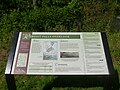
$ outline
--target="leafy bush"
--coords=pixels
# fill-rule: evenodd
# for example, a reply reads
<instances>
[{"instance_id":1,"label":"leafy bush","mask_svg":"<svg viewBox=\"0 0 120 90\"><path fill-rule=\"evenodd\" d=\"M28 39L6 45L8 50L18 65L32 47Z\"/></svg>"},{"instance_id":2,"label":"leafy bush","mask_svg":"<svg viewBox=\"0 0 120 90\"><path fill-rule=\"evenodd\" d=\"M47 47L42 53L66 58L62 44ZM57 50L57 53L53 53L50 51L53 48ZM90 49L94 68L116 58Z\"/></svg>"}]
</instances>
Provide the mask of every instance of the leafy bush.
<instances>
[{"instance_id":1,"label":"leafy bush","mask_svg":"<svg viewBox=\"0 0 120 90\"><path fill-rule=\"evenodd\" d=\"M61 27L59 28L64 27L65 31L88 31L92 30L93 31L103 31L107 28L108 28L111 21L113 20L116 7L116 6L115 2L110 2L108 3L104 1L104 2L101 0L98 1L94 0L78 1L80 0L65 0L67 1L61 0L45 0L41 1L41 0L36 2L38 7L36 8L38 9L33 9L32 2L32 0L25 0L27 1L19 0L10 0L9 6L12 5L14 5L9 9L9 13L3 14L1 17L0 25L2 34L4 29L4 32L17 31L51 31L51 30L55 31L54 27L55 28ZM2 7L2 9L5 4L3 3L1 7ZM60 4L61 5L64 4L61 8ZM56 31L60 31L61 30L57 30ZM14 1L16 2L13 2Z\"/></svg>"}]
</instances>

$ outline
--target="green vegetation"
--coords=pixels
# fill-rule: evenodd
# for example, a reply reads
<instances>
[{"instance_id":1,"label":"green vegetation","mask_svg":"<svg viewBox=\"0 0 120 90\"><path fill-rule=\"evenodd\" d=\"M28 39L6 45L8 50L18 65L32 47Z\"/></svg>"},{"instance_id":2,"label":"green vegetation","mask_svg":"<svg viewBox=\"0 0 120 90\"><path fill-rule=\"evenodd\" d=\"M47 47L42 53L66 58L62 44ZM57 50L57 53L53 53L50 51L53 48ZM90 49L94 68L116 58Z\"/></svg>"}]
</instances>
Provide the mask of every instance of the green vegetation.
<instances>
[{"instance_id":1,"label":"green vegetation","mask_svg":"<svg viewBox=\"0 0 120 90\"><path fill-rule=\"evenodd\" d=\"M75 32L94 31L104 31L107 33L109 45L115 69L118 70L119 76L120 78L120 25L120 21L119 19L117 23L116 20L115 20L117 16L120 16L120 1L118 0L1 0L0 3L0 90L5 90L8 88L7 87L4 74L6 64L9 51L11 42L13 37L13 33L16 32L25 31L30 32L34 31L45 32ZM54 79L54 77L50 76L26 76L22 75L20 76L16 76L16 82L18 90L42 90L42 89L47 82ZM53 88L53 90L100 90L103 88L99 87L97 88Z\"/></svg>"}]
</instances>

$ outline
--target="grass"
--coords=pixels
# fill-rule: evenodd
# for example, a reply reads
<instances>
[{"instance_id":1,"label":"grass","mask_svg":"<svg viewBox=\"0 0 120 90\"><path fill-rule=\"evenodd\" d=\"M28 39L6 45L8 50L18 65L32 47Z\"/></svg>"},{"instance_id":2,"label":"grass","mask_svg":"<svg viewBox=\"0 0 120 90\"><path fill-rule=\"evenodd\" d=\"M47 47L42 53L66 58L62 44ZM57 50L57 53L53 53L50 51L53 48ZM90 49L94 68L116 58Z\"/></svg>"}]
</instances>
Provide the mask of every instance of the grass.
<instances>
[{"instance_id":1,"label":"grass","mask_svg":"<svg viewBox=\"0 0 120 90\"><path fill-rule=\"evenodd\" d=\"M82 3L85 5L84 8L82 8L84 16L82 20L84 21L79 25L78 23L76 26L76 24L72 27L69 28L69 31L77 31L76 28L80 28L80 31L105 31L107 35L109 45L113 63L115 70L119 71L118 72L119 80L120 82L120 28L116 30L110 30L110 23L112 19L113 19L115 15L114 8L116 8L116 4L112 3L112 5L111 6L107 4L103 3L105 4L105 8L102 1L101 3L100 0L97 4L95 3ZM28 15L27 15L26 11L25 14L23 13L20 14L24 14L20 17L19 13L13 10L10 14L4 14L2 18L0 20L0 43L0 90L8 90L4 74L7 61L8 53L9 55L10 45L12 41L14 31L30 31L28 30L32 27L30 26L33 25L33 30L36 26L37 28L36 24L42 24L38 21L41 20L37 18L37 14L38 16L39 14L33 12ZM20 90L42 90L43 87L49 82L55 79L55 76L32 76L20 75L16 75L15 77L17 89ZM53 89L51 90L101 90L104 88L102 87L87 88L75 87L58 87L60 88L53 87ZM55 18L55 21L57 24L55 27L52 27L47 24L52 23L48 19L49 23L44 25L46 26L45 31L67 31L64 26L58 23ZM43 17L42 18L41 22L43 22L43 26L46 21L46 17L45 16L45 21ZM65 17L66 19L66 12L62 13ZM59 17L58 20L60 23L62 22L60 18ZM35 20L32 18L31 17L36 17L36 20ZM120 10L120 5L118 7L119 9L117 10ZM56 15L55 15L56 17L58 16ZM30 17L29 17L27 16L32 16ZM54 16L50 17L53 18L53 17ZM46 30L46 29L48 29L50 30ZM36 23L34 22L37 21ZM110 2L109 4L111 4ZM41 13L40 11L39 13ZM65 13L65 15L63 14ZM33 21L31 20L33 19ZM117 27L116 25L115 27ZM108 6L110 7L107 7ZM111 9L108 9L109 8ZM43 11L44 13L44 10ZM49 16L49 13L48 14ZM60 22L59 20L60 19ZM22 21L19 21L20 20ZM31 30L32 32L32 29Z\"/></svg>"},{"instance_id":2,"label":"grass","mask_svg":"<svg viewBox=\"0 0 120 90\"><path fill-rule=\"evenodd\" d=\"M120 37L120 32L115 32L117 33L108 33L108 38L110 50L113 62L114 66L114 68L118 70L118 72L120 77L120 39L119 41Z\"/></svg>"}]
</instances>

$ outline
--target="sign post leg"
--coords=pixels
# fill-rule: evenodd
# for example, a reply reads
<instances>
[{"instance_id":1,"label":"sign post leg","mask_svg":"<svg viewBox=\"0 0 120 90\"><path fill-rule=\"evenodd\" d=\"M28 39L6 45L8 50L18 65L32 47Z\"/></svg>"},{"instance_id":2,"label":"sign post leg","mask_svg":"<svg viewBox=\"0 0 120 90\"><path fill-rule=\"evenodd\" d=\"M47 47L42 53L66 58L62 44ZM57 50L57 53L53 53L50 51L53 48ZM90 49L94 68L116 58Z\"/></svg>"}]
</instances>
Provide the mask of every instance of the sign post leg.
<instances>
[{"instance_id":1,"label":"sign post leg","mask_svg":"<svg viewBox=\"0 0 120 90\"><path fill-rule=\"evenodd\" d=\"M112 80L111 76L109 76L105 78L105 81L103 90L112 90Z\"/></svg>"},{"instance_id":2,"label":"sign post leg","mask_svg":"<svg viewBox=\"0 0 120 90\"><path fill-rule=\"evenodd\" d=\"M14 80L14 75L9 74L5 74L6 80L8 86L8 90L16 90L15 79Z\"/></svg>"}]
</instances>

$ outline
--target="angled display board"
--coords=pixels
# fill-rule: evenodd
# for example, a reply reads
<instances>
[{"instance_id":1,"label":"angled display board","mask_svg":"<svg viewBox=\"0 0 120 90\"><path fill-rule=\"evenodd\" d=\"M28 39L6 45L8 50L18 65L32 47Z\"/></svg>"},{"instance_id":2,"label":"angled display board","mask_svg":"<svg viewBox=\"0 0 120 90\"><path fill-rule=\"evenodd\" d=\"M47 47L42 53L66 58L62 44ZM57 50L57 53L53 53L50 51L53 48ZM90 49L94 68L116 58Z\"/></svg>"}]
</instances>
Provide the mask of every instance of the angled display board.
<instances>
[{"instance_id":1,"label":"angled display board","mask_svg":"<svg viewBox=\"0 0 120 90\"><path fill-rule=\"evenodd\" d=\"M55 32L57 33L49 32L44 33L40 32L20 32L18 38L15 54L13 63L12 70L11 74L25 74L44 75L109 75L109 71L103 43L101 33L99 32L83 32L71 33Z\"/></svg>"}]
</instances>

